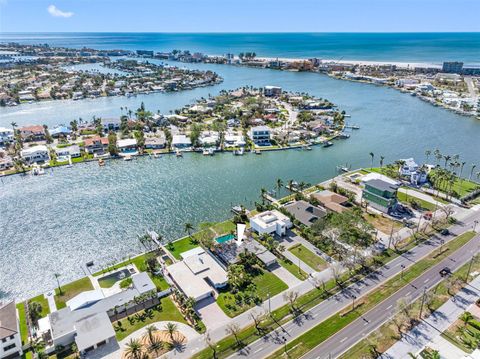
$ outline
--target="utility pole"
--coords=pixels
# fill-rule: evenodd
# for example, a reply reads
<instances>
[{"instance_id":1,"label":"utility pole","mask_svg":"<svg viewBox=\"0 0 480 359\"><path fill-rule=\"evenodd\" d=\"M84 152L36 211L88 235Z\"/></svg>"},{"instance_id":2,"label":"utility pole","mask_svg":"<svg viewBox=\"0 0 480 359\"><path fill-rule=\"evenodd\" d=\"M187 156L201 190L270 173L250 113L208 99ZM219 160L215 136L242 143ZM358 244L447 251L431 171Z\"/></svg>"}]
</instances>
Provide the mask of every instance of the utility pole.
<instances>
[{"instance_id":1,"label":"utility pole","mask_svg":"<svg viewBox=\"0 0 480 359\"><path fill-rule=\"evenodd\" d=\"M476 258L476 254L475 253L472 257L470 262L469 265L465 280L465 282L468 282L468 280L471 269L473 263Z\"/></svg>"},{"instance_id":2,"label":"utility pole","mask_svg":"<svg viewBox=\"0 0 480 359\"><path fill-rule=\"evenodd\" d=\"M271 303L270 292L268 292L268 300L269 314L271 317Z\"/></svg>"},{"instance_id":3,"label":"utility pole","mask_svg":"<svg viewBox=\"0 0 480 359\"><path fill-rule=\"evenodd\" d=\"M479 222L478 220L474 220L473 230L475 233L476 227Z\"/></svg>"},{"instance_id":4,"label":"utility pole","mask_svg":"<svg viewBox=\"0 0 480 359\"><path fill-rule=\"evenodd\" d=\"M405 267L405 265L401 264L401 280L403 280L403 275Z\"/></svg>"},{"instance_id":5,"label":"utility pole","mask_svg":"<svg viewBox=\"0 0 480 359\"><path fill-rule=\"evenodd\" d=\"M424 292L422 298L421 306L419 314L419 320L421 320L422 316L423 308L425 300L427 287L424 287Z\"/></svg>"},{"instance_id":6,"label":"utility pole","mask_svg":"<svg viewBox=\"0 0 480 359\"><path fill-rule=\"evenodd\" d=\"M394 226L392 221L392 225L389 238L388 246L387 250L390 249L391 245L392 238L393 236Z\"/></svg>"},{"instance_id":7,"label":"utility pole","mask_svg":"<svg viewBox=\"0 0 480 359\"><path fill-rule=\"evenodd\" d=\"M355 308L355 302L356 296L354 295L352 295L352 312Z\"/></svg>"}]
</instances>

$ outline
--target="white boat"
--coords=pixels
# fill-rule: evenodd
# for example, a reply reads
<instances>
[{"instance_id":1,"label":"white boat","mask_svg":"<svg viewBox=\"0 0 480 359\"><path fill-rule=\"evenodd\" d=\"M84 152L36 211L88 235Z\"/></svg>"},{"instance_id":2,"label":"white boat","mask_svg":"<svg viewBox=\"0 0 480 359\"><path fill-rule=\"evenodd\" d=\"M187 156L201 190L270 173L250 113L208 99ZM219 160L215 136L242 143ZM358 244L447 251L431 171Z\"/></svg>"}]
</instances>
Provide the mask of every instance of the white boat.
<instances>
[{"instance_id":1,"label":"white boat","mask_svg":"<svg viewBox=\"0 0 480 359\"><path fill-rule=\"evenodd\" d=\"M158 153L154 153L153 156L155 158L159 158L162 156Z\"/></svg>"},{"instance_id":2,"label":"white boat","mask_svg":"<svg viewBox=\"0 0 480 359\"><path fill-rule=\"evenodd\" d=\"M46 174L45 173L45 169L37 165L34 165L30 173L35 176L42 175Z\"/></svg>"},{"instance_id":3,"label":"white boat","mask_svg":"<svg viewBox=\"0 0 480 359\"><path fill-rule=\"evenodd\" d=\"M176 150L176 156L179 157L183 157L183 155L181 151L180 150Z\"/></svg>"},{"instance_id":4,"label":"white boat","mask_svg":"<svg viewBox=\"0 0 480 359\"><path fill-rule=\"evenodd\" d=\"M67 168L69 168L73 167L71 155L70 157L69 155L68 159L69 165L68 163Z\"/></svg>"},{"instance_id":5,"label":"white boat","mask_svg":"<svg viewBox=\"0 0 480 359\"><path fill-rule=\"evenodd\" d=\"M213 148L209 148L208 153L211 157L212 156L215 154L215 149Z\"/></svg>"},{"instance_id":6,"label":"white boat","mask_svg":"<svg viewBox=\"0 0 480 359\"><path fill-rule=\"evenodd\" d=\"M244 155L244 148L239 148L241 149L235 150L234 149L233 154L237 156L241 156Z\"/></svg>"},{"instance_id":7,"label":"white boat","mask_svg":"<svg viewBox=\"0 0 480 359\"><path fill-rule=\"evenodd\" d=\"M202 153L205 157L206 156L210 155L210 153L209 149L205 148L204 148Z\"/></svg>"},{"instance_id":8,"label":"white boat","mask_svg":"<svg viewBox=\"0 0 480 359\"><path fill-rule=\"evenodd\" d=\"M124 161L131 161L132 160L132 156L131 155L127 155L124 157Z\"/></svg>"}]
</instances>

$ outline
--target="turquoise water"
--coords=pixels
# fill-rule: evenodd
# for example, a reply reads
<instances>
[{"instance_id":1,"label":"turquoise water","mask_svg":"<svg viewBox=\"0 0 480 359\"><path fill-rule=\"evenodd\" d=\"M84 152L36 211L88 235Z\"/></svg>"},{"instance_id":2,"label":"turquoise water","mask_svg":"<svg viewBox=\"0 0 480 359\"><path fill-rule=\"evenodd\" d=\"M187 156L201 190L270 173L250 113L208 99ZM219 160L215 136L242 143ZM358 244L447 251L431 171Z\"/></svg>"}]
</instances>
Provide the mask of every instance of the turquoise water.
<instances>
[{"instance_id":1,"label":"turquoise water","mask_svg":"<svg viewBox=\"0 0 480 359\"><path fill-rule=\"evenodd\" d=\"M146 157L131 161L111 161L102 169L95 163L76 165L72 168L56 168L45 176L35 177L14 176L0 180L0 296L25 298L56 286L53 273L61 273L65 282L83 275L82 264L93 259L97 263L107 264L143 250L136 237L148 229L156 230L169 240L185 235L183 229L186 222L196 224L223 220L231 216L230 207L242 204L250 209L260 199L260 188L274 190L276 178L316 183L333 176L337 165L346 163L355 167L370 165L370 152L374 152L376 164L381 156L385 156L385 163L412 156L422 162L426 149L440 148L443 153L460 154L466 162L465 171L470 171L470 163L480 164L480 121L458 115L392 89L365 84L337 80L315 73L297 73L214 65L185 65L217 71L225 80L222 84L177 93L142 95L134 98L114 97L91 100L50 102L0 109L0 126L8 126L13 120L20 124L38 122L50 124L66 123L78 116L88 119L92 116L118 116L122 105L136 110L143 100L148 109L166 112L192 102L196 98L245 85L278 85L290 91L304 91L331 100L352 116L350 121L361 126L360 130L351 132L350 140L337 141L330 148L314 147L312 151L295 150L240 156L219 153L213 157L187 153L181 160L172 155L155 159Z\"/></svg>"},{"instance_id":2,"label":"turquoise water","mask_svg":"<svg viewBox=\"0 0 480 359\"><path fill-rule=\"evenodd\" d=\"M13 41L23 43L48 43L52 45L80 48L84 46L105 49L124 49L131 50L144 49L160 51L170 51L174 49L185 49L212 54L236 53L251 51L256 52L258 56L301 57L317 57L330 59L411 61L440 63L449 60L458 60L470 63L479 63L480 33L259 33L207 33L201 34L175 33L25 33L2 33L0 37L0 42Z\"/></svg>"},{"instance_id":3,"label":"turquoise water","mask_svg":"<svg viewBox=\"0 0 480 359\"><path fill-rule=\"evenodd\" d=\"M218 237L215 239L217 243L224 243L231 240L235 238L236 237L232 234L229 234L225 235Z\"/></svg>"}]
</instances>

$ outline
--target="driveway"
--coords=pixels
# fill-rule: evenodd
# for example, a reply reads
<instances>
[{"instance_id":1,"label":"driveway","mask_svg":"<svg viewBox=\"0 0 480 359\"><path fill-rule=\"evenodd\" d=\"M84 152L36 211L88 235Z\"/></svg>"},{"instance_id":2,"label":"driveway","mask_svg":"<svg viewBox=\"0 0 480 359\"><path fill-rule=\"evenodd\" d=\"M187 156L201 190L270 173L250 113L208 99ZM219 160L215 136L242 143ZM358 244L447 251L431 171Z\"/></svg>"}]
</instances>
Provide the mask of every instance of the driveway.
<instances>
[{"instance_id":1,"label":"driveway","mask_svg":"<svg viewBox=\"0 0 480 359\"><path fill-rule=\"evenodd\" d=\"M287 284L289 288L295 286L301 282L301 281L286 269L277 263L276 265L269 267L270 271L286 284Z\"/></svg>"},{"instance_id":2,"label":"driveway","mask_svg":"<svg viewBox=\"0 0 480 359\"><path fill-rule=\"evenodd\" d=\"M223 311L218 305L213 297L209 297L198 302L195 308L200 315L202 320L207 328L208 329L214 329L226 324L231 320Z\"/></svg>"}]
</instances>

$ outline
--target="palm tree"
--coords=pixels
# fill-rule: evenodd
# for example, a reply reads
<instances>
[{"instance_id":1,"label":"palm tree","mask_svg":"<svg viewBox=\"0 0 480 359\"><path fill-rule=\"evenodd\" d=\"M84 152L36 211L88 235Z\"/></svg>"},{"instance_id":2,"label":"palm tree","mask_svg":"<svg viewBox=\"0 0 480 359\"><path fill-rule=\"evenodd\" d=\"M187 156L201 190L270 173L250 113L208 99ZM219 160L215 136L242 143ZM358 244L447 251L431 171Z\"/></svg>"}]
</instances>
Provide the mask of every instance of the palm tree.
<instances>
[{"instance_id":1,"label":"palm tree","mask_svg":"<svg viewBox=\"0 0 480 359\"><path fill-rule=\"evenodd\" d=\"M444 161L445 159L444 168L446 168L448 161L452 160L451 159L451 156L449 155L444 155L443 157Z\"/></svg>"},{"instance_id":2,"label":"palm tree","mask_svg":"<svg viewBox=\"0 0 480 359\"><path fill-rule=\"evenodd\" d=\"M373 169L374 154L375 153L371 152L369 154L371 157L371 166Z\"/></svg>"},{"instance_id":3,"label":"palm tree","mask_svg":"<svg viewBox=\"0 0 480 359\"><path fill-rule=\"evenodd\" d=\"M383 167L383 163L385 158L384 156L380 156L380 167L382 168Z\"/></svg>"},{"instance_id":4,"label":"palm tree","mask_svg":"<svg viewBox=\"0 0 480 359\"><path fill-rule=\"evenodd\" d=\"M58 279L61 275L59 273L55 273L54 276L57 282L58 289L59 291L59 295L62 295L63 294L62 289L60 285L59 279Z\"/></svg>"},{"instance_id":5,"label":"palm tree","mask_svg":"<svg viewBox=\"0 0 480 359\"><path fill-rule=\"evenodd\" d=\"M432 152L430 151L432 150L426 150L425 153L426 159L426 161L427 163Z\"/></svg>"},{"instance_id":6,"label":"palm tree","mask_svg":"<svg viewBox=\"0 0 480 359\"><path fill-rule=\"evenodd\" d=\"M473 316L470 312L466 311L460 316L460 318L464 323L464 327L465 327L473 320Z\"/></svg>"},{"instance_id":7,"label":"palm tree","mask_svg":"<svg viewBox=\"0 0 480 359\"><path fill-rule=\"evenodd\" d=\"M265 196L267 192L267 190L266 189L262 187L261 190L261 195L262 203L264 206L265 202Z\"/></svg>"},{"instance_id":8,"label":"palm tree","mask_svg":"<svg viewBox=\"0 0 480 359\"><path fill-rule=\"evenodd\" d=\"M436 159L436 164L438 165L440 160L441 160L443 156L442 156L441 152L437 149L435 149L433 153Z\"/></svg>"},{"instance_id":9,"label":"palm tree","mask_svg":"<svg viewBox=\"0 0 480 359\"><path fill-rule=\"evenodd\" d=\"M192 232L194 228L192 224L188 222L186 223L185 223L184 227L184 231L190 236L191 236L191 232Z\"/></svg>"},{"instance_id":10,"label":"palm tree","mask_svg":"<svg viewBox=\"0 0 480 359\"><path fill-rule=\"evenodd\" d=\"M143 349L142 345L138 339L133 339L132 337L126 346L125 355L126 358L131 359L141 359L142 357L142 353Z\"/></svg>"},{"instance_id":11,"label":"palm tree","mask_svg":"<svg viewBox=\"0 0 480 359\"><path fill-rule=\"evenodd\" d=\"M177 329L177 325L173 323L169 322L166 326L165 328L169 335L172 343L174 342L174 336L172 336L176 333Z\"/></svg>"},{"instance_id":12,"label":"palm tree","mask_svg":"<svg viewBox=\"0 0 480 359\"><path fill-rule=\"evenodd\" d=\"M153 337L153 341L150 342L148 347L148 351L155 354L155 358L159 356L159 352L161 352L164 347L164 343L162 341L155 337Z\"/></svg>"},{"instance_id":13,"label":"palm tree","mask_svg":"<svg viewBox=\"0 0 480 359\"><path fill-rule=\"evenodd\" d=\"M473 173L476 167L476 164L472 164L471 168L470 177L469 175L469 180L471 180Z\"/></svg>"},{"instance_id":14,"label":"palm tree","mask_svg":"<svg viewBox=\"0 0 480 359\"><path fill-rule=\"evenodd\" d=\"M17 126L17 123L15 122L11 122L12 129L15 135L15 130Z\"/></svg>"},{"instance_id":15,"label":"palm tree","mask_svg":"<svg viewBox=\"0 0 480 359\"><path fill-rule=\"evenodd\" d=\"M277 197L279 193L281 188L283 187L283 182L279 177L276 181L277 193Z\"/></svg>"},{"instance_id":16,"label":"palm tree","mask_svg":"<svg viewBox=\"0 0 480 359\"><path fill-rule=\"evenodd\" d=\"M148 327L147 325L146 331L150 345L151 344L154 342L155 338L154 333L158 330L156 326L154 325L149 325Z\"/></svg>"},{"instance_id":17,"label":"palm tree","mask_svg":"<svg viewBox=\"0 0 480 359\"><path fill-rule=\"evenodd\" d=\"M293 191L293 184L294 182L291 178L289 181L288 179L288 184L287 186L291 194Z\"/></svg>"}]
</instances>

